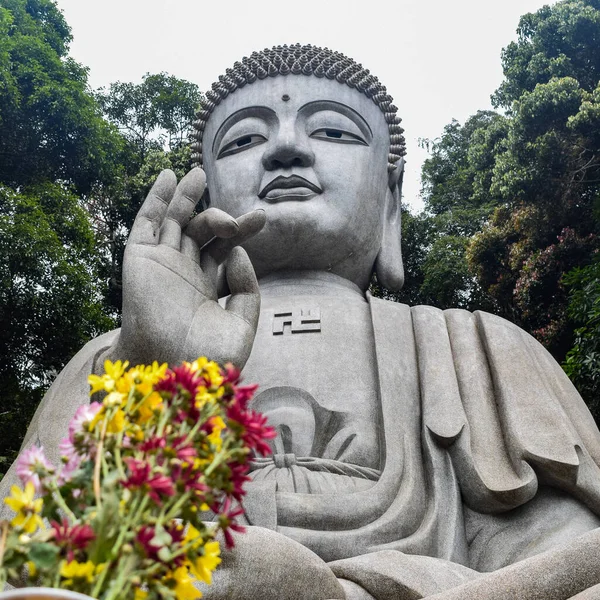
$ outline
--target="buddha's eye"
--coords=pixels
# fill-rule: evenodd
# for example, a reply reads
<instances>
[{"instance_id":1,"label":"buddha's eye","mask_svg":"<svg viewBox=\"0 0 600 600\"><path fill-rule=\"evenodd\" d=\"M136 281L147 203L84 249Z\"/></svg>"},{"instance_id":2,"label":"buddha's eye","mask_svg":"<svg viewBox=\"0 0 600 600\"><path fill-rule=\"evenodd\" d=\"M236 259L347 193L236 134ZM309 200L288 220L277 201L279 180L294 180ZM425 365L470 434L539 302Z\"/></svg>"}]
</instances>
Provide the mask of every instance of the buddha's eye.
<instances>
[{"instance_id":1,"label":"buddha's eye","mask_svg":"<svg viewBox=\"0 0 600 600\"><path fill-rule=\"evenodd\" d=\"M218 154L217 159L218 159L241 152L255 146L267 141L265 137L259 134L253 134L240 137L225 145Z\"/></svg>"},{"instance_id":2,"label":"buddha's eye","mask_svg":"<svg viewBox=\"0 0 600 600\"><path fill-rule=\"evenodd\" d=\"M313 132L310 137L337 143L354 144L367 145L367 142L358 135L334 128L321 128Z\"/></svg>"}]
</instances>

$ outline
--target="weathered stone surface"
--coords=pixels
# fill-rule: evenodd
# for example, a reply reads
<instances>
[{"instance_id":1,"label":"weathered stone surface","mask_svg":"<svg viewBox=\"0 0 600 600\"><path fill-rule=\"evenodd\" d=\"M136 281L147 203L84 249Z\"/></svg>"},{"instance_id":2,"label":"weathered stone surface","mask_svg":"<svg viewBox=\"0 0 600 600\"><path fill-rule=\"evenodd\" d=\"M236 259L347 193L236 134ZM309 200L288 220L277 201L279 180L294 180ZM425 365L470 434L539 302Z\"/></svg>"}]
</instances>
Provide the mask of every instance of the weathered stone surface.
<instances>
[{"instance_id":1,"label":"weathered stone surface","mask_svg":"<svg viewBox=\"0 0 600 600\"><path fill-rule=\"evenodd\" d=\"M593 546L600 527L600 435L591 415L557 363L533 338L512 324L490 314L400 305L373 298L365 292L374 269L381 283L397 289L403 278L400 250L400 205L403 161L390 150L399 143L386 92L359 85L322 72L322 56L310 75L295 65L254 68L245 86L215 87L198 125L203 171L194 168L178 185L172 172L162 173L136 219L125 255L123 328L88 344L63 371L42 402L25 442L42 444L53 459L75 408L88 400L86 378L107 357L135 362L191 360L201 355L243 366L246 379L261 385L254 405L268 415L278 432L273 456L253 462L246 507L249 532L226 558L206 598L347 598L351 600L433 597L443 599L568 598L600 582ZM0 484L1 497L15 481L14 467ZM197 201L211 207L192 217Z\"/></svg>"},{"instance_id":2,"label":"weathered stone surface","mask_svg":"<svg viewBox=\"0 0 600 600\"><path fill-rule=\"evenodd\" d=\"M600 543L600 531L596 530L583 535L565 547L543 553L479 578L449 591L428 597L432 600L563 600L573 598L595 599L599 597L593 593L594 587L598 591L597 585L600 580L600 562L598 558L598 550ZM582 595L578 594L583 590L588 590Z\"/></svg>"}]
</instances>

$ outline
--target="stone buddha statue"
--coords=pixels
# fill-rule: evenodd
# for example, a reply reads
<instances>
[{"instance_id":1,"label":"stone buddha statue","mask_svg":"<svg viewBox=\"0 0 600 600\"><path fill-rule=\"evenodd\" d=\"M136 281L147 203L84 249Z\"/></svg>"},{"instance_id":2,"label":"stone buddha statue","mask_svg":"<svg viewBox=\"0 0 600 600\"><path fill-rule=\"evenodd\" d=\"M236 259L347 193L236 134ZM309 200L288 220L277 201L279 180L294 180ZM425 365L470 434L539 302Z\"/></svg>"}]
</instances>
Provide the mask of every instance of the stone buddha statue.
<instances>
[{"instance_id":1,"label":"stone buddha statue","mask_svg":"<svg viewBox=\"0 0 600 600\"><path fill-rule=\"evenodd\" d=\"M91 341L60 374L35 415L23 447L38 443L55 456L71 415L88 399L87 375L100 369L105 358L176 363L203 355L243 367L244 380L260 384L254 403L278 430L271 457L254 460L246 505L247 533L239 536L234 551L227 553L206 598L413 599L570 598L600 583L598 551L600 516L600 433L579 395L555 361L533 338L506 320L486 313L407 306L371 297L366 291L374 270L382 285L397 291L404 281L400 245L400 207L404 146L399 117L384 86L362 66L337 52L295 44L258 52L233 65L206 96L195 123L194 168L178 183L170 170L161 174L135 220L125 254L122 328ZM14 466L0 486L3 496L14 479Z\"/></svg>"}]
</instances>

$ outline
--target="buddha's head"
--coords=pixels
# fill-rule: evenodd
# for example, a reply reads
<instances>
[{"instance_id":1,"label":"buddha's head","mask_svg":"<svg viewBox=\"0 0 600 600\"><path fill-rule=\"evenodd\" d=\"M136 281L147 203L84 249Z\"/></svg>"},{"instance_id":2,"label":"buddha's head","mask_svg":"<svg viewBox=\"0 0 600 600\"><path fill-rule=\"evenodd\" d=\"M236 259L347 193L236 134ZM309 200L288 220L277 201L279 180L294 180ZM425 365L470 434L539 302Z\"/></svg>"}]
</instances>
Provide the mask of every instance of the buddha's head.
<instances>
[{"instance_id":1,"label":"buddha's head","mask_svg":"<svg viewBox=\"0 0 600 600\"><path fill-rule=\"evenodd\" d=\"M381 283L390 289L400 289L403 279L400 245L400 194L403 168L404 140L392 99L377 79L352 60L326 49L296 45L256 53L236 64L215 84L198 112L193 160L207 172L208 203L236 217L257 208L266 210L267 220L264 230L244 244L260 279L274 272L294 270L319 270L332 272L353 282L365 290L374 267Z\"/></svg>"}]
</instances>

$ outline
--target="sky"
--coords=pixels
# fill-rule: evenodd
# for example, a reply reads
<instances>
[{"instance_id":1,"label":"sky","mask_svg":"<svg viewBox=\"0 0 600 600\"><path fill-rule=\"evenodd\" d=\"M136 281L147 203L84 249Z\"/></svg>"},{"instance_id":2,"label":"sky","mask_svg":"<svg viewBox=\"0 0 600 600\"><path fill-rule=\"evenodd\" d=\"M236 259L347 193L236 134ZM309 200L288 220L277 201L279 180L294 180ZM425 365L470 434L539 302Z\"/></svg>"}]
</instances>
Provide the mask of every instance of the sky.
<instances>
[{"instance_id":1,"label":"sky","mask_svg":"<svg viewBox=\"0 0 600 600\"><path fill-rule=\"evenodd\" d=\"M74 35L70 55L90 69L89 82L94 89L118 81L140 82L144 74L163 71L198 84L203 91L237 60L255 50L280 44L305 43L332 48L354 58L379 78L393 97L403 121L408 150L403 199L416 211L422 208L420 193L420 168L428 153L419 146L419 138L436 139L452 119L462 122L478 110L492 108L489 97L502 81L501 49L516 38L516 30L520 16L550 3L539 0L416 0L306 0L291 2L272 0L107 0L57 0Z\"/></svg>"}]
</instances>

